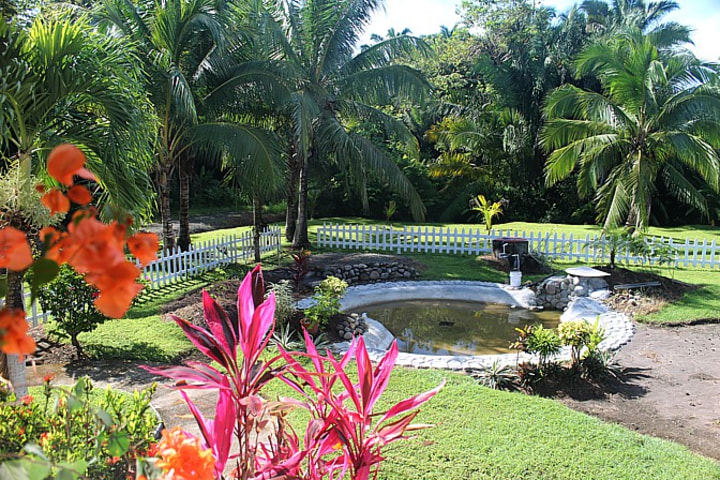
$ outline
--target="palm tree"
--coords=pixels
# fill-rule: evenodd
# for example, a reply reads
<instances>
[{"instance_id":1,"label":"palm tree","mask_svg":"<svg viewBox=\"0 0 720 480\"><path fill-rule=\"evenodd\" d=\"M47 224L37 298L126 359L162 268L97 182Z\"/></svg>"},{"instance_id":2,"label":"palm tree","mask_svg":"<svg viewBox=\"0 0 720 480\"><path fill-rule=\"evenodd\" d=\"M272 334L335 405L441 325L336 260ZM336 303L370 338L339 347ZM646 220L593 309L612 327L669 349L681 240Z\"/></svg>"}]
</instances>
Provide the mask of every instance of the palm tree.
<instances>
[{"instance_id":1,"label":"palm tree","mask_svg":"<svg viewBox=\"0 0 720 480\"><path fill-rule=\"evenodd\" d=\"M584 90L570 85L559 87L547 98L544 113L547 120L540 137L541 146L550 154L545 166L546 181L550 186L567 177L575 169L579 169L577 183L579 193L586 196L595 193L599 215L607 227L626 225L641 230L647 229L657 180L662 181L677 200L707 213L706 200L699 187L690 180L695 174L715 192L719 189L720 159L716 150L720 144L720 90L709 82L716 74L708 65L702 64L687 51L667 51L657 46L662 43L662 32L644 33L638 29L631 29L607 41L590 46L579 56L576 65L578 75L595 75L601 81L602 93Z\"/></svg>"},{"instance_id":2,"label":"palm tree","mask_svg":"<svg viewBox=\"0 0 720 480\"><path fill-rule=\"evenodd\" d=\"M290 193L297 184L298 199L297 222L293 221L295 212L288 210L287 228L294 229L293 247L300 248L309 245L307 230L308 170L310 164L321 159L330 160L347 169L361 182L368 174L385 181L409 203L413 216L417 219L424 218L424 206L419 196L397 165L376 145L358 133L347 129L351 118L371 122L402 141L412 153L417 149L417 141L403 124L377 107L406 99L420 99L428 90L428 84L419 72L407 66L395 64L393 60L400 54L416 51L424 46L418 39L404 35L388 38L356 54L355 49L359 36L367 25L373 13L381 4L380 0L357 1L345 0L329 0L284 2L282 7L268 13L276 20L272 37L282 58L286 81L292 90L286 111L292 136L290 160L291 164Z\"/></svg>"},{"instance_id":3,"label":"palm tree","mask_svg":"<svg viewBox=\"0 0 720 480\"><path fill-rule=\"evenodd\" d=\"M679 8L679 4L673 0L660 0L647 3L643 0L614 0L609 4L602 0L584 0L579 8L587 14L587 30L611 37L614 33L636 27L645 33L653 32L657 34L662 34L662 43L667 46L681 42L690 42L690 29L675 22L663 22L663 18Z\"/></svg>"},{"instance_id":4,"label":"palm tree","mask_svg":"<svg viewBox=\"0 0 720 480\"><path fill-rule=\"evenodd\" d=\"M108 207L100 211L107 213L121 209L147 216L151 206L151 185L146 172L151 160L147 152L148 137L146 133L152 120L146 113L145 102L137 88L139 75L134 59L120 40L102 36L93 30L85 18L69 17L49 18L37 17L27 31L4 21L0 23L0 41L5 47L0 50L0 156L4 179L17 178L21 199L33 185L32 176L42 176L45 158L51 147L62 142L73 142L86 152L89 167L98 176L100 201ZM27 232L35 231L45 222L29 202L6 202L0 220L3 226L9 225ZM24 272L7 273L6 305L11 308L23 308L22 287ZM16 373L25 372L21 367Z\"/></svg>"},{"instance_id":5,"label":"palm tree","mask_svg":"<svg viewBox=\"0 0 720 480\"><path fill-rule=\"evenodd\" d=\"M231 63L234 59L225 48L228 43L228 30L225 22L226 2L219 0L142 0L135 2L128 0L106 0L97 12L98 20L135 41L146 72L146 87L160 121L156 137L156 181L161 200L160 207L163 226L164 248L169 249L175 245L171 221L169 180L176 169L179 173L180 185L180 228L178 244L185 251L189 246L189 201L190 177L196 157L209 156L243 164L248 158L258 162L253 168L261 168L275 161L279 151L266 134L251 126L237 124L236 120L224 116L224 111L218 108L218 99L226 100L229 107L238 101L230 97L244 84L252 81L247 69Z\"/></svg>"}]
</instances>

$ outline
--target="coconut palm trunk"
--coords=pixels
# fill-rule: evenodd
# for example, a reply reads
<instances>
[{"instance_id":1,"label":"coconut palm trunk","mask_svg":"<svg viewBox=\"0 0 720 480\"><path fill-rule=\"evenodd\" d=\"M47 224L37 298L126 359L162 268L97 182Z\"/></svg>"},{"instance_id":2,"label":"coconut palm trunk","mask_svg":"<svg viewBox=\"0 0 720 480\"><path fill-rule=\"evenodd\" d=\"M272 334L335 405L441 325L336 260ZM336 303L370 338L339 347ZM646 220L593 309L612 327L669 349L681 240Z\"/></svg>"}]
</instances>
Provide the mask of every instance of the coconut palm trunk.
<instances>
[{"instance_id":1,"label":"coconut palm trunk","mask_svg":"<svg viewBox=\"0 0 720 480\"><path fill-rule=\"evenodd\" d=\"M291 155L288 161L287 178L287 200L286 211L285 236L287 241L292 242L295 234L298 211L298 186L300 170L296 155Z\"/></svg>"},{"instance_id":2,"label":"coconut palm trunk","mask_svg":"<svg viewBox=\"0 0 720 480\"><path fill-rule=\"evenodd\" d=\"M299 169L299 180L298 203L296 229L294 233L293 244L293 248L300 249L310 248L310 244L308 236L308 226L307 222L308 214L307 208L308 202L308 176L307 172L308 168L307 160Z\"/></svg>"},{"instance_id":3,"label":"coconut palm trunk","mask_svg":"<svg viewBox=\"0 0 720 480\"><path fill-rule=\"evenodd\" d=\"M163 249L170 252L175 246L175 239L171 220L170 199L170 191L169 180L171 168L162 164L158 170L157 183L158 193L160 197L160 209L163 237Z\"/></svg>"},{"instance_id":4,"label":"coconut palm trunk","mask_svg":"<svg viewBox=\"0 0 720 480\"><path fill-rule=\"evenodd\" d=\"M194 160L194 155L185 152L181 161L179 170L180 192L179 219L179 226L178 245L182 251L187 251L191 245L189 221L190 191L191 187L190 183L193 170Z\"/></svg>"}]
</instances>

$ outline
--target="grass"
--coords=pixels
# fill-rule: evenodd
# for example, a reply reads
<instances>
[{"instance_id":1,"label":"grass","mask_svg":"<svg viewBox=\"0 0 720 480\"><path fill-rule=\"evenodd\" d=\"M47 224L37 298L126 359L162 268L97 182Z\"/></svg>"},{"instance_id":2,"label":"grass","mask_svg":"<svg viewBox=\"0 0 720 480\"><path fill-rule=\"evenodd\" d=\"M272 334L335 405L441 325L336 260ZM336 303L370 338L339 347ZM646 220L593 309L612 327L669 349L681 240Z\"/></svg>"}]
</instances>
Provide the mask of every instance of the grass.
<instances>
[{"instance_id":1,"label":"grass","mask_svg":"<svg viewBox=\"0 0 720 480\"><path fill-rule=\"evenodd\" d=\"M175 323L161 320L161 307L171 301L193 290L207 286L225 277L223 273L207 273L198 277L158 289L152 290L140 296L136 302L123 319L108 320L92 331L81 334L78 339L88 354L94 358L109 360L135 360L165 362L175 362L193 352L194 347Z\"/></svg>"},{"instance_id":2,"label":"grass","mask_svg":"<svg viewBox=\"0 0 720 480\"><path fill-rule=\"evenodd\" d=\"M566 233L576 236L595 235L601 233L602 227L594 225L581 225L517 222L510 222L506 223L495 223L492 227L496 230L509 230L521 232L538 232L544 234ZM649 227L648 236L661 236L678 240L695 239L720 242L720 228L702 225L691 225L678 227ZM309 230L313 233L324 223L330 223L370 225L382 224L382 221L355 217L331 217L322 219L313 220L309 222ZM480 223L470 224L438 223L428 223L421 226L429 225L440 226L463 231L471 229L485 229ZM398 226L411 225L419 225L413 223L392 221L392 225Z\"/></svg>"},{"instance_id":3,"label":"grass","mask_svg":"<svg viewBox=\"0 0 720 480\"><path fill-rule=\"evenodd\" d=\"M385 480L421 479L426 480L469 479L564 479L720 479L720 465L712 460L697 456L681 445L638 434L618 425L609 424L572 410L552 400L520 394L490 390L479 385L470 377L445 371L396 368L376 411L380 411L410 396L435 387L445 378L447 384L422 410L414 422L432 424L432 428L420 431L417 438L392 444L386 451L386 458L378 478ZM290 389L279 382L271 382L265 391L267 397L292 396ZM304 414L293 417L293 423L302 426L307 420Z\"/></svg>"},{"instance_id":4,"label":"grass","mask_svg":"<svg viewBox=\"0 0 720 480\"><path fill-rule=\"evenodd\" d=\"M647 323L668 325L689 323L703 321L720 321L720 272L703 270L667 269L658 269L654 272L674 279L699 286L699 288L687 292L680 300L670 304L658 312L650 315L639 315L634 318L639 321Z\"/></svg>"}]
</instances>

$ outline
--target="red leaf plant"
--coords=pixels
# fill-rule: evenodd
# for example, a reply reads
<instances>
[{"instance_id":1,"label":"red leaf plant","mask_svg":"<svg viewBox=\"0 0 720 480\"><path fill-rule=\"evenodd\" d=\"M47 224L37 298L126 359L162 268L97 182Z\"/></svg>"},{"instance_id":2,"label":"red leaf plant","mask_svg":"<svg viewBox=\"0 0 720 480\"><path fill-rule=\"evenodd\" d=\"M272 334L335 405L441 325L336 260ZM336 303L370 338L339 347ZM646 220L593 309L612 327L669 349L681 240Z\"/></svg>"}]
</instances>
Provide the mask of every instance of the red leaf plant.
<instances>
[{"instance_id":1,"label":"red leaf plant","mask_svg":"<svg viewBox=\"0 0 720 480\"><path fill-rule=\"evenodd\" d=\"M404 437L406 433L428 425L411 425L418 412L417 408L435 395L442 386L402 401L384 412L374 412L374 406L385 390L398 353L395 342L373 370L363 338L353 342L347 354L336 360L329 351L324 355L319 354L309 334L304 331L307 353L280 351L279 355L265 361L261 357L270 337L274 323L275 298L272 294L265 300L261 270L259 266L246 276L238 291L238 318L232 320L206 292L202 297L208 329L203 329L177 317L173 317L191 341L211 360L218 363L224 371L202 362L189 362L185 365L145 369L177 380L175 389L217 389L219 393L214 420L206 420L186 394L181 392L199 426L206 448L211 449L215 458L215 475L220 479L229 461L234 460L233 478L261 480L302 479L313 480L350 478L354 480L377 478L382 447ZM300 394L298 399L283 398L278 401L267 401L260 396L261 389L273 378L280 379ZM312 417L301 439L285 417L294 408L306 409ZM355 383L346 370L353 357L357 362L358 379ZM230 456L233 433L237 441L237 454ZM309 369L300 360L304 357L309 360ZM238 347L243 355L238 358Z\"/></svg>"},{"instance_id":2,"label":"red leaf plant","mask_svg":"<svg viewBox=\"0 0 720 480\"><path fill-rule=\"evenodd\" d=\"M328 350L326 357L318 354L309 335L305 332L307 354L280 352L287 363L287 369L280 378L303 396L304 401L289 401L308 410L313 418L306 432L305 445L313 448L312 457L318 459L332 451L335 455L320 463L325 470L317 476L312 465L308 470L308 476L298 475L298 478L341 478L347 473L352 480L364 480L377 477L382 456L381 449L388 444L402 438L407 438L404 433L430 426L410 424L419 412L416 408L428 401L441 389L444 383L434 389L399 402L385 412L376 413L372 409L387 387L398 353L396 341L373 370L363 337L356 340L346 354L337 361ZM357 364L358 381L354 383L345 369L353 356ZM311 361L314 370L308 370L297 359L301 356L307 356Z\"/></svg>"},{"instance_id":3,"label":"red leaf plant","mask_svg":"<svg viewBox=\"0 0 720 480\"><path fill-rule=\"evenodd\" d=\"M171 316L193 344L211 360L218 363L226 372L221 371L208 364L200 362L189 362L184 366L144 367L147 371L177 380L176 389L217 389L219 393L215 419L211 421L205 419L201 413L185 393L181 392L198 424L206 446L212 448L215 459L216 476L220 478L229 458L233 432L239 441L239 452L236 456L237 470L244 472L243 478L253 478L255 456L259 448L258 441L253 441L262 422L262 401L258 394L262 387L278 373L271 367L279 357L266 361L259 359L272 333L274 322L275 301L273 293L264 301L264 283L259 264L243 281L238 291L238 317L232 320L222 308L207 292L203 292L203 310L208 329L204 329L176 316ZM238 359L238 348L242 355Z\"/></svg>"}]
</instances>

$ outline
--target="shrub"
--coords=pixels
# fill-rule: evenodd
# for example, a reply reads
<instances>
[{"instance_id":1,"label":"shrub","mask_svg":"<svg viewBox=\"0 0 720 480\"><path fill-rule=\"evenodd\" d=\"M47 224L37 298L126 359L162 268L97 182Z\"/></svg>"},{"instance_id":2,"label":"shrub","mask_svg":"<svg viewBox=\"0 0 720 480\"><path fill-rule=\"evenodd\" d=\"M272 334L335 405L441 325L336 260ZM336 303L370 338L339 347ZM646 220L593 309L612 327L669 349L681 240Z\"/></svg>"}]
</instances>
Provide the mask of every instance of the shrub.
<instances>
[{"instance_id":1,"label":"shrub","mask_svg":"<svg viewBox=\"0 0 720 480\"><path fill-rule=\"evenodd\" d=\"M275 318L278 326L286 325L291 320L298 310L295 298L293 296L293 288L288 280L282 280L279 282L274 284L270 284L266 298L272 293L274 293L276 302Z\"/></svg>"},{"instance_id":2,"label":"shrub","mask_svg":"<svg viewBox=\"0 0 720 480\"><path fill-rule=\"evenodd\" d=\"M531 331L527 338L526 348L528 353L533 354L537 354L539 358L539 363L541 367L545 365L550 357L559 353L562 345L560 339L554 329L547 329L540 325L536 325Z\"/></svg>"},{"instance_id":3,"label":"shrub","mask_svg":"<svg viewBox=\"0 0 720 480\"><path fill-rule=\"evenodd\" d=\"M158 425L158 419L151 410L150 402L155 386L141 392L136 392L130 396L108 389L98 394L89 379L82 378L71 388L50 387L50 378L46 377L41 397L35 398L29 396L21 398L19 403L8 401L0 405L0 451L10 454L18 454L24 450L41 455L49 465L35 465L45 472L63 465L77 472L85 472L88 478L124 479L129 477L134 478L136 457L146 455L154 443L154 432ZM74 478L67 474L58 473L57 478ZM6 472L0 467L0 478ZM23 458L7 462L23 462ZM27 444L36 445L28 450Z\"/></svg>"},{"instance_id":4,"label":"shrub","mask_svg":"<svg viewBox=\"0 0 720 480\"><path fill-rule=\"evenodd\" d=\"M513 368L508 365L501 364L497 360L488 368L469 371L470 375L477 380L482 385L495 390L513 390L517 389L520 378Z\"/></svg>"},{"instance_id":5,"label":"shrub","mask_svg":"<svg viewBox=\"0 0 720 480\"><path fill-rule=\"evenodd\" d=\"M65 264L60 270L56 278L39 291L39 301L44 311L49 312L53 315L55 321L49 332L61 338L68 338L76 349L77 358L86 356L78 339L79 334L92 331L99 325L105 322L106 317L96 309L93 303L98 294L98 290L86 283L83 277Z\"/></svg>"},{"instance_id":6,"label":"shrub","mask_svg":"<svg viewBox=\"0 0 720 480\"><path fill-rule=\"evenodd\" d=\"M309 330L313 330L317 327L321 330L325 328L332 317L340 313L340 299L346 292L348 285L345 281L333 276L329 276L317 285L313 296L314 304L305 310L305 315L307 320L306 325Z\"/></svg>"},{"instance_id":7,"label":"shrub","mask_svg":"<svg viewBox=\"0 0 720 480\"><path fill-rule=\"evenodd\" d=\"M588 378L595 379L615 379L620 377L622 370L622 366L615 360L615 353L611 352L594 350L590 352L581 360L580 364L582 368L583 375Z\"/></svg>"},{"instance_id":8,"label":"shrub","mask_svg":"<svg viewBox=\"0 0 720 480\"><path fill-rule=\"evenodd\" d=\"M571 346L571 366L574 367L578 365L581 358L582 351L590 342L593 337L593 327L583 320L562 322L558 327L558 331L559 337L563 345Z\"/></svg>"}]
</instances>

